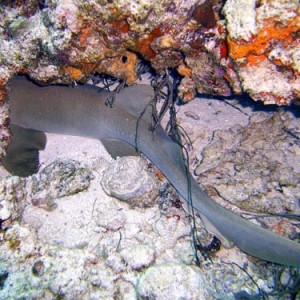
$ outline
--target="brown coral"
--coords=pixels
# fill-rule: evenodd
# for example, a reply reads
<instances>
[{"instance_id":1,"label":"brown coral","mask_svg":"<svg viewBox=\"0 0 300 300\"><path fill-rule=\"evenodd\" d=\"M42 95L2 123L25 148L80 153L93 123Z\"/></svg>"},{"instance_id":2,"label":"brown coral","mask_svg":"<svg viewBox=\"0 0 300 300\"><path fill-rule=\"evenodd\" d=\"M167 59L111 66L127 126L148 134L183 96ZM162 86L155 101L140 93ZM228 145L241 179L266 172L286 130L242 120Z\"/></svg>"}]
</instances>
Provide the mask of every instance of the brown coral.
<instances>
[{"instance_id":1,"label":"brown coral","mask_svg":"<svg viewBox=\"0 0 300 300\"><path fill-rule=\"evenodd\" d=\"M4 157L5 153L5 151L7 148L11 136L10 131L8 127L9 123L9 115L8 106L6 102L7 98L7 90L5 86L4 85L0 85L0 159Z\"/></svg>"}]
</instances>

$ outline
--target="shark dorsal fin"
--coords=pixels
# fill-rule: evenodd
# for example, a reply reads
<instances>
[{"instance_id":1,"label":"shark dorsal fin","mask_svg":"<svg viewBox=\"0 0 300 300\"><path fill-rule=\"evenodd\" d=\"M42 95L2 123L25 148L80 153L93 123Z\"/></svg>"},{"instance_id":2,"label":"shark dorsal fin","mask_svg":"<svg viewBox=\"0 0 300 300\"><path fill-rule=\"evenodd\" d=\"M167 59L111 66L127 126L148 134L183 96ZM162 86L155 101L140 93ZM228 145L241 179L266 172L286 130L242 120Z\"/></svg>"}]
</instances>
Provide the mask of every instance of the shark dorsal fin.
<instances>
[{"instance_id":1,"label":"shark dorsal fin","mask_svg":"<svg viewBox=\"0 0 300 300\"><path fill-rule=\"evenodd\" d=\"M121 90L120 93L116 95L116 104L123 109L129 113L139 118L144 111L142 118L151 124L152 122L152 108L150 105L154 98L154 91L152 87L148 85L140 84L135 84L137 85L130 86Z\"/></svg>"},{"instance_id":2,"label":"shark dorsal fin","mask_svg":"<svg viewBox=\"0 0 300 300\"><path fill-rule=\"evenodd\" d=\"M10 172L11 174L19 176L24 177L31 175L38 172L39 166L39 150L44 150L46 143L46 137L44 133L40 131L25 128L17 125L11 124L12 140L8 148L6 157L1 161L6 170Z\"/></svg>"}]
</instances>

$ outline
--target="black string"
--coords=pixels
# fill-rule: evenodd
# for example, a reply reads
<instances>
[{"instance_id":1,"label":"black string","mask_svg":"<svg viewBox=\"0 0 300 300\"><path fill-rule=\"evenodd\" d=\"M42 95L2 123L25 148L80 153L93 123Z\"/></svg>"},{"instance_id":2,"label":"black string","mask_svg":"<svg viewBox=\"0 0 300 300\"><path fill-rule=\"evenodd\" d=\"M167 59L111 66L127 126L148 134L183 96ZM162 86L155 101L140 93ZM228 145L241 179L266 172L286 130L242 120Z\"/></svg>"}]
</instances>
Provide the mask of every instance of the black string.
<instances>
[{"instance_id":1,"label":"black string","mask_svg":"<svg viewBox=\"0 0 300 300\"><path fill-rule=\"evenodd\" d=\"M205 259L209 257L208 251L204 251L205 247L202 246L197 236L197 231L195 215L195 211L193 204L191 186L191 175L189 171L189 156L187 147L184 145L183 141L187 143L188 146L192 144L187 134L182 127L178 126L175 105L177 98L177 94L176 94L178 82L175 79L171 80L168 70L166 70L164 75L159 75L153 78L151 84L154 89L154 97L144 109L141 113L137 120L135 136L135 146L138 150L138 135L139 123L149 107L150 105L152 120L149 130L154 131L156 126L160 124L167 111L169 111L169 119L166 127L166 131L172 140L180 146L185 167L185 173L187 180L187 190L188 198L187 200L192 219L192 239L195 256L195 261L198 266L200 266L200 260L198 256L198 249ZM160 111L157 111L156 106L159 101L162 101L162 105Z\"/></svg>"}]
</instances>

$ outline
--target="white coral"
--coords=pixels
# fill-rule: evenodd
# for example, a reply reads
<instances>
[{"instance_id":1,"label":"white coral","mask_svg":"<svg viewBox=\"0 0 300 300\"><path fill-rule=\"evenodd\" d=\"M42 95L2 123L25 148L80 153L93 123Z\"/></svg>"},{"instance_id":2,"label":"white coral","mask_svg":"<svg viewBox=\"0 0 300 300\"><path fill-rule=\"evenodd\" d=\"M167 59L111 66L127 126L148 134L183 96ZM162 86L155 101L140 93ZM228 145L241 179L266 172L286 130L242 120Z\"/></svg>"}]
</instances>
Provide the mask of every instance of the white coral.
<instances>
[{"instance_id":1,"label":"white coral","mask_svg":"<svg viewBox=\"0 0 300 300\"><path fill-rule=\"evenodd\" d=\"M70 0L64 0L62 1L58 1L58 4L55 11L55 15L62 26L63 28L65 24L65 23L70 30L75 33L79 33L78 32L80 28L80 25L78 21L78 5L76 1Z\"/></svg>"},{"instance_id":2,"label":"white coral","mask_svg":"<svg viewBox=\"0 0 300 300\"><path fill-rule=\"evenodd\" d=\"M186 224L181 220L179 220L176 216L172 216L170 217L163 217L158 220L154 225L154 229L159 235L160 236L156 244L158 250L162 252L166 250L166 249L170 249L174 247L178 239L184 236L186 236L190 234L190 226Z\"/></svg>"},{"instance_id":3,"label":"white coral","mask_svg":"<svg viewBox=\"0 0 300 300\"><path fill-rule=\"evenodd\" d=\"M257 33L256 18L256 13L255 8L256 0L227 0L222 11L226 18L227 24L227 29L231 38L234 39L244 39L245 41L249 41L251 37Z\"/></svg>"}]
</instances>

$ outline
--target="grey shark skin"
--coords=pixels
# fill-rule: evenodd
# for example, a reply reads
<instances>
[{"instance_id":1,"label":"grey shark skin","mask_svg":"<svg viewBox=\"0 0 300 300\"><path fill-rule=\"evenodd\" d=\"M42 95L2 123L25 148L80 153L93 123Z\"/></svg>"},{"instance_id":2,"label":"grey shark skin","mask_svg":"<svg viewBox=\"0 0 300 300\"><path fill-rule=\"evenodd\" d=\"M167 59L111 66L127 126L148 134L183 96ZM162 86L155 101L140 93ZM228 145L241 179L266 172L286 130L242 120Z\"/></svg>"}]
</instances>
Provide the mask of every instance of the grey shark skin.
<instances>
[{"instance_id":1,"label":"grey shark skin","mask_svg":"<svg viewBox=\"0 0 300 300\"><path fill-rule=\"evenodd\" d=\"M124 89L118 95L112 108L105 105L106 94L99 93L96 87L89 86L75 87L57 86L39 87L24 79L15 78L11 81L9 94L11 113L11 122L27 128L48 132L84 136L101 140L105 144L110 141L120 141L135 146L135 138L137 119L147 103L151 100L153 93L152 89L147 86L137 85ZM199 187L191 175L191 191L193 206L198 212L212 223L219 233L232 242L243 251L253 256L276 263L300 267L300 244L283 237L250 222L219 205L213 200ZM184 164L179 146L171 140L161 127L157 126L153 133L149 130L150 112L146 111L139 123L137 145L139 150L155 164L185 200L189 202L187 178Z\"/></svg>"}]
</instances>

